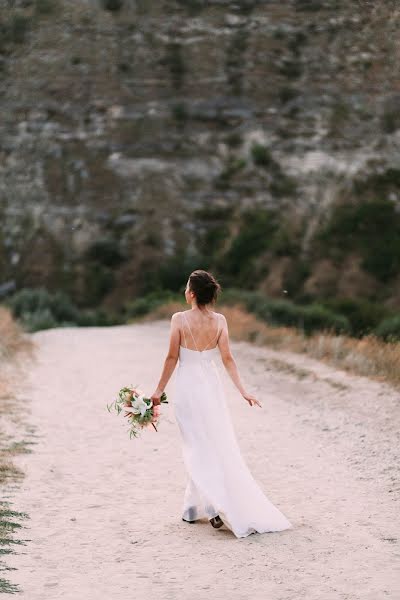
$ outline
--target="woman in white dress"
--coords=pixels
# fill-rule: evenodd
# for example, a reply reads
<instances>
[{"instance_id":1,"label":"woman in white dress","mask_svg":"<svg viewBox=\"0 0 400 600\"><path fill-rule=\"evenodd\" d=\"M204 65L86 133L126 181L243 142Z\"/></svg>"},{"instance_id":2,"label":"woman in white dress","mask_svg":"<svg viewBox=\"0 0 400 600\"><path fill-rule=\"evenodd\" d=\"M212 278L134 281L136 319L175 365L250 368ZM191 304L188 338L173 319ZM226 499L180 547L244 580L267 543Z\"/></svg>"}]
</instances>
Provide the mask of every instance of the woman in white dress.
<instances>
[{"instance_id":1,"label":"woman in white dress","mask_svg":"<svg viewBox=\"0 0 400 600\"><path fill-rule=\"evenodd\" d=\"M246 391L241 381L237 366L230 349L228 327L224 316L211 310L220 289L219 284L210 273L197 269L189 277L185 292L186 302L191 305L191 310L176 313L172 316L169 349L157 388L152 397L154 405L159 404L161 395L179 361L175 383L174 412L181 433L183 458L188 474L188 480L183 501L182 520L192 523L206 517L214 528L218 528L225 524L238 539L253 533L275 532L291 528L291 523L267 498L253 477L241 454L236 438L217 366L214 361L219 350L225 368L244 399L252 406L263 406L257 399Z\"/></svg>"}]
</instances>

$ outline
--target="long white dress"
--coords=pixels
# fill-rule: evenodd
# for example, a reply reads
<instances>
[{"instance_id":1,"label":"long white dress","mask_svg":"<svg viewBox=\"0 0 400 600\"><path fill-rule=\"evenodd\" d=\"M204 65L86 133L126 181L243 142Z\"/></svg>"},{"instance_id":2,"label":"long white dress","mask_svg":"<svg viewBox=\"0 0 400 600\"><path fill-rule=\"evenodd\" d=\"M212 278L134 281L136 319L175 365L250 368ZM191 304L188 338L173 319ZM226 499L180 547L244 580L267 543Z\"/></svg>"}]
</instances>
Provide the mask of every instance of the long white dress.
<instances>
[{"instance_id":1,"label":"long white dress","mask_svg":"<svg viewBox=\"0 0 400 600\"><path fill-rule=\"evenodd\" d=\"M184 337L185 347L180 344L179 363L176 373L175 387L174 414L182 437L182 455L189 478L184 495L182 518L189 521L205 518L209 519L218 515L238 539L253 533L276 532L291 528L292 524L288 520L267 498L253 477L241 454L231 419L217 365L214 360L218 351L218 346L200 351L187 348L183 324L186 323L197 349L196 342L183 311L181 329ZM220 331L220 317L218 326L217 341Z\"/></svg>"}]
</instances>

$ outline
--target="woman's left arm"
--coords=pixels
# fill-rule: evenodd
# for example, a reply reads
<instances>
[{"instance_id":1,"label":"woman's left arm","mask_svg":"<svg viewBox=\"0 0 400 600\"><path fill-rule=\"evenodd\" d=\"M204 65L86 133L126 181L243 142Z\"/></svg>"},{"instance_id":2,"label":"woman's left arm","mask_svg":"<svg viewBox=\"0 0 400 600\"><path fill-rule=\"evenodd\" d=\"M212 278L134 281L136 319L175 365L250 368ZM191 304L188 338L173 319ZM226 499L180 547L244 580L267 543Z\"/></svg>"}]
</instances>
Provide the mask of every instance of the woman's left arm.
<instances>
[{"instance_id":1,"label":"woman's left arm","mask_svg":"<svg viewBox=\"0 0 400 600\"><path fill-rule=\"evenodd\" d=\"M171 321L170 336L169 349L164 364L160 379L156 389L151 398L153 405L158 405L161 403L160 398L174 370L178 360L179 355L180 335L180 329L178 320L179 312L172 315Z\"/></svg>"}]
</instances>

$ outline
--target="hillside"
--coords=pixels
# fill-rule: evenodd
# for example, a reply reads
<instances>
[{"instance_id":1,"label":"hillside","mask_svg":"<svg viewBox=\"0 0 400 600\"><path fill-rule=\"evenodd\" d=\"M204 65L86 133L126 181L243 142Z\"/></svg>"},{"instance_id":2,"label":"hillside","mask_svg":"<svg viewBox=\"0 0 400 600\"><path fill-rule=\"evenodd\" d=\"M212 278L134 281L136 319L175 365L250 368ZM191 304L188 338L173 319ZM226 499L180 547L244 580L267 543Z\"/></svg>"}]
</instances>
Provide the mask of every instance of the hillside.
<instances>
[{"instance_id":1,"label":"hillside","mask_svg":"<svg viewBox=\"0 0 400 600\"><path fill-rule=\"evenodd\" d=\"M400 168L399 9L396 1L348 3L344 0L216 1L25 0L12 2L0 1L1 120L0 125L0 281L19 288L45 285L50 289L65 289L81 306L119 306L127 299L160 287L178 288L191 267L212 268L226 285L247 286L277 297L287 296L301 302L315 299L364 298L396 310L400 308Z\"/></svg>"}]
</instances>

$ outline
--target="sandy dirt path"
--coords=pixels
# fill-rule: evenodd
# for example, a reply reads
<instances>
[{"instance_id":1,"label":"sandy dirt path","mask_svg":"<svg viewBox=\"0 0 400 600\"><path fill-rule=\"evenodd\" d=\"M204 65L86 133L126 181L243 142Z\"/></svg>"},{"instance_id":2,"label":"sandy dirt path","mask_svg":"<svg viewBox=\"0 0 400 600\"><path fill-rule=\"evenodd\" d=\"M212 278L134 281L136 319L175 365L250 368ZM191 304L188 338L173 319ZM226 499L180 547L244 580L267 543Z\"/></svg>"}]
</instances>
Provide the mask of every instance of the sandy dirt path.
<instances>
[{"instance_id":1,"label":"sandy dirt path","mask_svg":"<svg viewBox=\"0 0 400 600\"><path fill-rule=\"evenodd\" d=\"M238 540L224 527L216 531L206 520L192 525L181 521L181 507L186 480L179 435L173 408L174 377L167 387L170 403L164 410L158 433L151 429L138 440L130 440L123 417L107 413L106 405L122 385L138 383L150 393L158 379L167 346L169 323L159 322L108 328L53 329L32 335L37 345L37 360L27 371L31 402L30 421L35 425L38 438L32 454L17 456L16 463L28 473L20 488L13 492L15 507L30 514L23 537L31 540L17 555L9 557L10 579L24 590L19 596L31 600L124 600L128 599L177 600L300 600L376 600L400 598L399 555L399 487L396 470L399 465L399 393L385 385L349 375L301 355L272 351L242 342L231 344L244 380L256 391L264 407L250 407L238 394L224 372L230 410L243 456L265 493L293 523L294 529L279 533L254 534Z\"/></svg>"}]
</instances>

